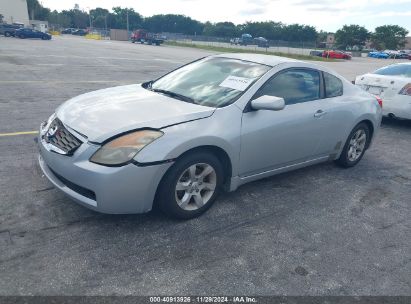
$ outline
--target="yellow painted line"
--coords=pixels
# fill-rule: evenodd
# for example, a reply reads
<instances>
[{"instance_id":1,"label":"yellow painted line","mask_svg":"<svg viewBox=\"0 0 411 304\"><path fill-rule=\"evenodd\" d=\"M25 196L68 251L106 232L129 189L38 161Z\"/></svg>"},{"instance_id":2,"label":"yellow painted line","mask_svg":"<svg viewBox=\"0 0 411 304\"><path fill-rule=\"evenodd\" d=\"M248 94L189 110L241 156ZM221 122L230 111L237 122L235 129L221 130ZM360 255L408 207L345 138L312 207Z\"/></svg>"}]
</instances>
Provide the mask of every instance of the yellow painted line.
<instances>
[{"instance_id":1,"label":"yellow painted line","mask_svg":"<svg viewBox=\"0 0 411 304\"><path fill-rule=\"evenodd\" d=\"M26 132L21 132L5 133L0 133L0 137L9 136L27 135L33 135L38 134L38 131L24 131Z\"/></svg>"}]
</instances>

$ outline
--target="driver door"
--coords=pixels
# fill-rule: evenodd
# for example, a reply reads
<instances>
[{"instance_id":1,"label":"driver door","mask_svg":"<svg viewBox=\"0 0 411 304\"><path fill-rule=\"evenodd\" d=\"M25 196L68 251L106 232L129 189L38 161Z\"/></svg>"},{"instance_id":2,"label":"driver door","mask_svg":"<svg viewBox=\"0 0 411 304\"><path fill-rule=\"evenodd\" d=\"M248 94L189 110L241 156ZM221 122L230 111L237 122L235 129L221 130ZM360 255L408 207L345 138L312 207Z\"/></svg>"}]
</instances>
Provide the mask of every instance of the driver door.
<instances>
[{"instance_id":1,"label":"driver door","mask_svg":"<svg viewBox=\"0 0 411 304\"><path fill-rule=\"evenodd\" d=\"M244 113L242 119L242 127L240 161L240 176L245 177L310 160L316 158L319 144L326 125L327 115L322 115L321 108L323 95L321 74L317 70L301 68L295 68L282 71L276 74L261 87L252 99L265 95L281 97L285 100L286 107L281 111L259 110L249 110Z\"/></svg>"}]
</instances>

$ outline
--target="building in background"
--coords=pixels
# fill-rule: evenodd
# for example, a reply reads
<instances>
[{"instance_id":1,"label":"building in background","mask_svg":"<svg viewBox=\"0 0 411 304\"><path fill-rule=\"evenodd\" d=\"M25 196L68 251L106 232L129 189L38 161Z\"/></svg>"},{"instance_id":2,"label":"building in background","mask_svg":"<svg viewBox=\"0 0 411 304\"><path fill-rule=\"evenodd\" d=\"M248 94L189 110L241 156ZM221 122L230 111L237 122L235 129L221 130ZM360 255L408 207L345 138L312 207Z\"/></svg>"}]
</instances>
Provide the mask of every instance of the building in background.
<instances>
[{"instance_id":1,"label":"building in background","mask_svg":"<svg viewBox=\"0 0 411 304\"><path fill-rule=\"evenodd\" d=\"M48 32L49 28L48 23L48 21L32 20L29 21L31 27L36 30L43 32L43 33Z\"/></svg>"},{"instance_id":2,"label":"building in background","mask_svg":"<svg viewBox=\"0 0 411 304\"><path fill-rule=\"evenodd\" d=\"M23 24L26 26L30 26L29 19L27 3L27 0L0 0L0 14L3 15L3 22L11 24L15 23L19 24Z\"/></svg>"},{"instance_id":3,"label":"building in background","mask_svg":"<svg viewBox=\"0 0 411 304\"><path fill-rule=\"evenodd\" d=\"M328 34L327 35L327 36L325 44L326 44L326 48L331 49L333 49L335 44L335 35L334 33L330 33Z\"/></svg>"}]
</instances>

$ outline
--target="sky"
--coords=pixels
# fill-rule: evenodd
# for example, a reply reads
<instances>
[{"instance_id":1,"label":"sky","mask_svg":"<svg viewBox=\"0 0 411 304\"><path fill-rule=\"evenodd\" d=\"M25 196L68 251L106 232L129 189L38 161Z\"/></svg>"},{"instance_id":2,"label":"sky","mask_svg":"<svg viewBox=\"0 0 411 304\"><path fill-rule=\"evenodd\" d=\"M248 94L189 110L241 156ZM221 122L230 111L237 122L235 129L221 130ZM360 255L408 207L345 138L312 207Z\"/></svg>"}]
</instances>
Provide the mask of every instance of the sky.
<instances>
[{"instance_id":1,"label":"sky","mask_svg":"<svg viewBox=\"0 0 411 304\"><path fill-rule=\"evenodd\" d=\"M319 30L334 32L345 24L358 24L364 26L369 30L373 30L378 26L388 24L396 24L404 27L411 33L411 0L224 0L100 0L39 0L44 6L54 10L72 9L76 3L83 9L87 11L96 7L101 7L111 10L112 6L130 7L145 17L157 14L182 14L203 22L208 21L214 22L229 21L239 24L248 21L264 21L271 20L286 23L300 23L314 26Z\"/></svg>"}]
</instances>

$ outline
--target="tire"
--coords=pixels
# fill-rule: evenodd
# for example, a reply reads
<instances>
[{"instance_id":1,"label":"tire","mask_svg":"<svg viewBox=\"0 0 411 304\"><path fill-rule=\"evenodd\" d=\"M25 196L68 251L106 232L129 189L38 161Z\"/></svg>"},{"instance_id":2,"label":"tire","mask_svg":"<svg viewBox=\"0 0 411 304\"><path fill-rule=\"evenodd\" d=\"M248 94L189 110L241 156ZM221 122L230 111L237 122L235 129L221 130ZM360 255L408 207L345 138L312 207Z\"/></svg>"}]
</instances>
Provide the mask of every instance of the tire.
<instances>
[{"instance_id":1,"label":"tire","mask_svg":"<svg viewBox=\"0 0 411 304\"><path fill-rule=\"evenodd\" d=\"M21 39L25 39L25 36L24 35L20 35L19 38Z\"/></svg>"},{"instance_id":2,"label":"tire","mask_svg":"<svg viewBox=\"0 0 411 304\"><path fill-rule=\"evenodd\" d=\"M159 209L169 216L178 219L189 219L197 217L210 208L215 201L220 191L224 176L222 166L217 157L210 153L204 152L195 152L178 159L176 162L168 171L161 182L157 192L156 202ZM178 185L181 190L176 190ZM202 173L206 174L201 178Z\"/></svg>"},{"instance_id":3,"label":"tire","mask_svg":"<svg viewBox=\"0 0 411 304\"><path fill-rule=\"evenodd\" d=\"M339 158L336 162L340 167L349 168L355 166L363 157L365 152L369 145L371 132L367 124L365 123L360 123L352 130L345 144L342 152ZM361 139L365 134L365 139Z\"/></svg>"},{"instance_id":4,"label":"tire","mask_svg":"<svg viewBox=\"0 0 411 304\"><path fill-rule=\"evenodd\" d=\"M9 32L5 32L4 36L7 37L11 37L11 33Z\"/></svg>"},{"instance_id":5,"label":"tire","mask_svg":"<svg viewBox=\"0 0 411 304\"><path fill-rule=\"evenodd\" d=\"M47 40L49 38L45 36L42 36L41 39L43 40Z\"/></svg>"}]
</instances>

